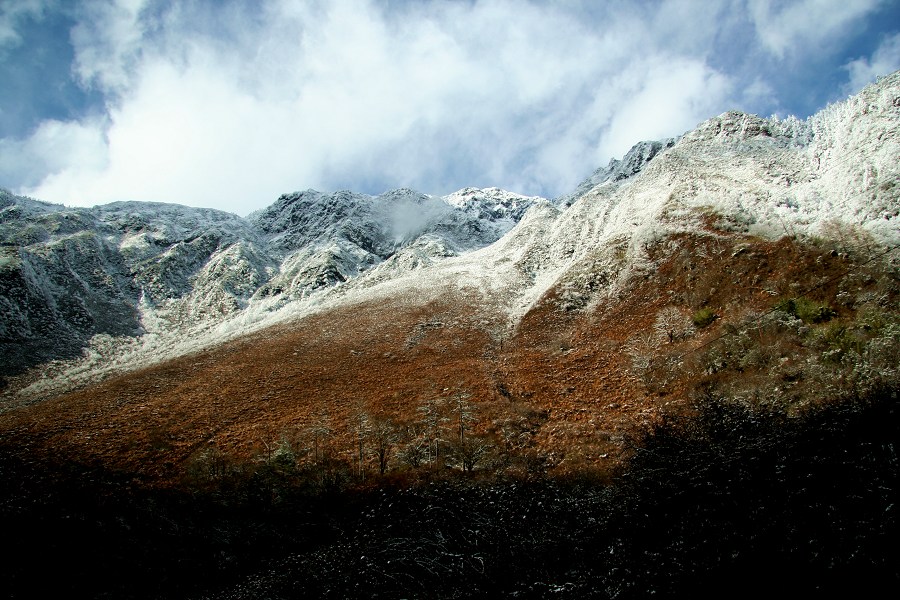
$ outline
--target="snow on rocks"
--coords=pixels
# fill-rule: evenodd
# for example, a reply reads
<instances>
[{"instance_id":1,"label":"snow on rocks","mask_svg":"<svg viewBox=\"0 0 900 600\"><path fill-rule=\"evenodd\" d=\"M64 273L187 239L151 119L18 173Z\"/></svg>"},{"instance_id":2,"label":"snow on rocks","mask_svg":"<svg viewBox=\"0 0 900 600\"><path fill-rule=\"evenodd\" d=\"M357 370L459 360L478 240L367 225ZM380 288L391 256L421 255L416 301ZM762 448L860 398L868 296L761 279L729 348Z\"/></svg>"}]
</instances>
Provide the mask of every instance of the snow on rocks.
<instances>
[{"instance_id":1,"label":"snow on rocks","mask_svg":"<svg viewBox=\"0 0 900 600\"><path fill-rule=\"evenodd\" d=\"M772 238L844 235L848 230L877 244L900 244L900 73L895 73L807 120L764 118L732 111L713 118L677 139L638 143L625 157L597 170L572 193L552 201L490 188L465 188L442 198L400 188L375 197L346 191L327 193L311 190L282 195L273 205L244 219L218 211L148 203L118 203L92 209L68 209L0 192L0 302L3 306L4 351L33 344L32 353L6 365L11 372L54 356L54 349L40 346L48 331L67 331L68 349L87 347L83 356L58 372L90 374L101 368L126 368L182 354L271 324L342 305L373 300L416 302L455 290L481 295L483 312L502 312L511 327L555 285L571 291L571 306L580 307L613 296L627 278L650 268L646 248L677 232L718 235L710 226ZM116 328L98 316L119 305L127 328Z\"/></svg>"}]
</instances>

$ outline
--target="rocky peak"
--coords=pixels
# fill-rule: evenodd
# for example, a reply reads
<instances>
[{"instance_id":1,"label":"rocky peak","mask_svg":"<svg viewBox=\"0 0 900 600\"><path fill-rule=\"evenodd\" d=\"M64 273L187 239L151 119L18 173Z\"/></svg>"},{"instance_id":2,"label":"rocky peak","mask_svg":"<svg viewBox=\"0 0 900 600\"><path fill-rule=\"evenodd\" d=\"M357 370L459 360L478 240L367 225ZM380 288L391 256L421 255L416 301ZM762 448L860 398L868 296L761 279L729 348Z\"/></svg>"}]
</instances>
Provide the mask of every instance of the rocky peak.
<instances>
[{"instance_id":1,"label":"rocky peak","mask_svg":"<svg viewBox=\"0 0 900 600\"><path fill-rule=\"evenodd\" d=\"M636 176L652 160L661 152L673 146L679 138L668 138L660 141L644 141L634 145L621 160L617 159L611 159L607 166L598 168L592 175L581 183L573 193L559 197L554 201L558 205L564 207L570 206L576 200L598 185L607 182L618 182Z\"/></svg>"}]
</instances>

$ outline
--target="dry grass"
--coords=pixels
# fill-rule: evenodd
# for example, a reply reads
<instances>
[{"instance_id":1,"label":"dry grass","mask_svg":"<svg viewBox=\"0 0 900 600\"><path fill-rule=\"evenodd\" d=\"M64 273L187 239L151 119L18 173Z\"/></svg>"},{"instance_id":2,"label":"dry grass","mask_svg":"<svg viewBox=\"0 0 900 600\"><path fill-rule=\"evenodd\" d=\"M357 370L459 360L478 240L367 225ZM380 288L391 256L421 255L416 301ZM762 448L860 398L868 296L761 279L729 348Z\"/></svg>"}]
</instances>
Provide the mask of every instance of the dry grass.
<instances>
[{"instance_id":1,"label":"dry grass","mask_svg":"<svg viewBox=\"0 0 900 600\"><path fill-rule=\"evenodd\" d=\"M33 457L60 458L128 473L148 485L169 485L182 480L194 458L211 448L237 462L253 460L285 439L296 441L297 460L304 460L302 444L318 426L329 430L323 441L332 457L350 462L359 452L353 420L360 412L389 419L407 433L415 427L421 404L465 393L475 409L473 433L490 440L506 460L491 463L497 468L511 468L510 457L534 459L552 472L607 471L627 454L622 440L682 406L696 381L691 351L750 314L768 309L778 299L839 275L849 267L846 258L784 239L773 243L745 236L677 237L649 250L657 270L631 280L621 296L596 302L588 310L564 310L554 288L508 333L501 316L484 311L478 296L449 291L439 301L419 306L369 303L322 313L221 346L4 414L0 427L4 448ZM653 367L648 373L636 368L628 351L641 333L651 332L661 310L674 305L688 315L702 305L721 317L700 332L646 346ZM817 300L832 300L840 289L837 281L817 291ZM374 456L367 456L364 470L377 472Z\"/></svg>"}]
</instances>

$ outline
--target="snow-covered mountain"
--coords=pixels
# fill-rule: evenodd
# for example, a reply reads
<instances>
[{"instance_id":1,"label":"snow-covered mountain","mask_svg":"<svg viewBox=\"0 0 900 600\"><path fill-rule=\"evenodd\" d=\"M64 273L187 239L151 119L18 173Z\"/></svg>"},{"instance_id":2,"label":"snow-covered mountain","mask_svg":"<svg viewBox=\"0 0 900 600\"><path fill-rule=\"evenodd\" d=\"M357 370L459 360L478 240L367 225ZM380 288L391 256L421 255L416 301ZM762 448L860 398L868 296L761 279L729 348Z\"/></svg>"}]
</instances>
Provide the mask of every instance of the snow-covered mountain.
<instances>
[{"instance_id":1,"label":"snow-covered mountain","mask_svg":"<svg viewBox=\"0 0 900 600\"><path fill-rule=\"evenodd\" d=\"M596 169L592 175L581 183L572 193L561 196L554 201L562 207L568 207L579 198L592 190L596 186L610 181L614 182L623 180L635 175L661 151L672 147L678 139L669 138L661 141L647 141L641 142L632 147L621 160L612 159L607 166Z\"/></svg>"},{"instance_id":2,"label":"snow-covered mountain","mask_svg":"<svg viewBox=\"0 0 900 600\"><path fill-rule=\"evenodd\" d=\"M52 359L83 358L63 365L69 381L75 372L96 373L99 368L129 368L220 341L273 322L360 301L403 301L420 304L456 288L481 295L481 310L502 316L511 328L553 288L567 310L581 310L614 297L623 284L653 268L647 250L682 232L711 237L727 231L748 233L767 239L855 236L875 245L900 244L900 72L806 120L765 118L733 112L714 117L676 139L639 143L625 157L597 170L571 193L552 201L498 190L467 188L440 198L402 188L375 197L345 191L326 193L311 190L282 195L273 205L246 218L215 211L162 204L120 203L89 209L70 209L0 192L0 351L4 355L0 374L9 376Z\"/></svg>"},{"instance_id":3,"label":"snow-covered mountain","mask_svg":"<svg viewBox=\"0 0 900 600\"><path fill-rule=\"evenodd\" d=\"M525 197L498 189L479 190L468 188L442 198L430 196L408 189L397 189L375 197L344 191L328 194L312 190L284 195L268 208L251 215L248 220L261 235L270 254L281 263L278 272L261 291L261 295L284 294L284 301L302 298L315 291L348 281L388 259L403 270L485 246L497 240L517 223L527 208L540 199Z\"/></svg>"},{"instance_id":4,"label":"snow-covered mountain","mask_svg":"<svg viewBox=\"0 0 900 600\"><path fill-rule=\"evenodd\" d=\"M63 207L13 195L0 189L0 308L0 351L4 356L0 374L9 375L48 360L78 356L95 336L134 339L143 335L171 337L189 330L204 329L233 317L253 303L262 304L267 313L354 278L389 259L392 272L400 272L488 245L506 233L537 200L496 189L465 189L443 199L400 188L375 197L343 191L330 194L310 190L281 196L273 205L244 219L224 212L158 203L120 202L88 209Z\"/></svg>"}]
</instances>

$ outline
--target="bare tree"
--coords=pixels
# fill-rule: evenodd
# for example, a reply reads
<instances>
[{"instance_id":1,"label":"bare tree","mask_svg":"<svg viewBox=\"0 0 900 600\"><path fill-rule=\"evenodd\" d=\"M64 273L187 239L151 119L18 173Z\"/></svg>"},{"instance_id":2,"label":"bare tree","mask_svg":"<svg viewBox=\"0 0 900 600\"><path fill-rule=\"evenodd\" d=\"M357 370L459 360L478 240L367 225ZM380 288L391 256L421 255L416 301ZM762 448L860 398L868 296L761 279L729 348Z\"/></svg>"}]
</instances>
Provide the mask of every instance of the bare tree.
<instances>
[{"instance_id":1,"label":"bare tree","mask_svg":"<svg viewBox=\"0 0 900 600\"><path fill-rule=\"evenodd\" d=\"M453 452L465 472L472 472L478 463L488 455L493 447L493 444L485 437L473 435L469 435L453 445Z\"/></svg>"},{"instance_id":2,"label":"bare tree","mask_svg":"<svg viewBox=\"0 0 900 600\"><path fill-rule=\"evenodd\" d=\"M624 348L624 350L631 360L632 365L636 374L642 378L645 377L651 365L653 352L658 344L656 337L648 332L641 331L630 338Z\"/></svg>"},{"instance_id":3,"label":"bare tree","mask_svg":"<svg viewBox=\"0 0 900 600\"><path fill-rule=\"evenodd\" d=\"M389 418L382 414L377 416L371 420L369 434L371 442L372 452L377 460L380 474L384 475L388 468L389 461L395 445L399 439L399 433L397 427Z\"/></svg>"},{"instance_id":4,"label":"bare tree","mask_svg":"<svg viewBox=\"0 0 900 600\"><path fill-rule=\"evenodd\" d=\"M418 468L428 459L428 443L422 436L414 435L406 441L401 448L399 454L402 461L412 468Z\"/></svg>"},{"instance_id":5,"label":"bare tree","mask_svg":"<svg viewBox=\"0 0 900 600\"><path fill-rule=\"evenodd\" d=\"M470 430L475 421L475 409L471 402L468 401L469 394L461 392L451 397L449 404L455 428L460 444L465 443L466 432Z\"/></svg>"},{"instance_id":6,"label":"bare tree","mask_svg":"<svg viewBox=\"0 0 900 600\"><path fill-rule=\"evenodd\" d=\"M362 480L365 476L365 465L364 461L365 455L365 444L367 436L370 430L370 418L368 414L364 409L361 402L358 402L352 418L352 424L356 438L357 450L357 475Z\"/></svg>"},{"instance_id":7,"label":"bare tree","mask_svg":"<svg viewBox=\"0 0 900 600\"><path fill-rule=\"evenodd\" d=\"M688 317L682 313L679 309L674 306L667 306L660 310L656 318L654 325L654 329L659 337L671 344L688 336L692 332L691 323Z\"/></svg>"},{"instance_id":8,"label":"bare tree","mask_svg":"<svg viewBox=\"0 0 900 600\"><path fill-rule=\"evenodd\" d=\"M209 445L193 455L191 462L191 472L201 480L214 481L222 478L227 475L229 468L229 460L213 441L210 441Z\"/></svg>"},{"instance_id":9,"label":"bare tree","mask_svg":"<svg viewBox=\"0 0 900 600\"><path fill-rule=\"evenodd\" d=\"M464 392L460 392L453 395L449 400L449 411L451 416L455 437L451 445L451 450L455 459L459 462L465 472L471 472L482 459L489 454L494 445L486 437L474 435L472 431L477 420L476 415L476 407L469 399L470 395Z\"/></svg>"},{"instance_id":10,"label":"bare tree","mask_svg":"<svg viewBox=\"0 0 900 600\"><path fill-rule=\"evenodd\" d=\"M325 460L327 456L327 441L333 435L334 431L331 425L331 420L326 406L323 406L316 414L308 430L313 442L313 456L315 464L319 464Z\"/></svg>"},{"instance_id":11,"label":"bare tree","mask_svg":"<svg viewBox=\"0 0 900 600\"><path fill-rule=\"evenodd\" d=\"M444 413L444 404L442 400L432 397L425 401L417 410L421 417L421 422L423 429L422 433L426 441L427 454L426 458L433 466L437 467L439 459L439 445L443 441L441 436L443 426L448 420Z\"/></svg>"}]
</instances>

